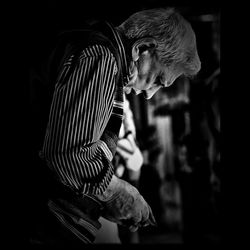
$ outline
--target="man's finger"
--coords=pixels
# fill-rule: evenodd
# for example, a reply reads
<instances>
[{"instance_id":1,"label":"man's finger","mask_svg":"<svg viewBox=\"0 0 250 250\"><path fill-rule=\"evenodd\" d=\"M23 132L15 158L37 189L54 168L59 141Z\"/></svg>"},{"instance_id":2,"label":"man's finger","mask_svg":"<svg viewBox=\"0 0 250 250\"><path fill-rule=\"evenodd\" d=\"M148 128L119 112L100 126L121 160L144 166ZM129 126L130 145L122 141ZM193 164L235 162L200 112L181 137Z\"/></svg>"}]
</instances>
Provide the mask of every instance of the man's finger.
<instances>
[{"instance_id":1,"label":"man's finger","mask_svg":"<svg viewBox=\"0 0 250 250\"><path fill-rule=\"evenodd\" d=\"M138 225L141 227L145 227L149 225L150 225L148 221L147 220L145 221L141 221Z\"/></svg>"},{"instance_id":2,"label":"man's finger","mask_svg":"<svg viewBox=\"0 0 250 250\"><path fill-rule=\"evenodd\" d=\"M126 151L122 148L121 148L118 146L116 150L118 154L119 153L123 158L128 159L130 157L131 157L132 154L127 151Z\"/></svg>"},{"instance_id":3,"label":"man's finger","mask_svg":"<svg viewBox=\"0 0 250 250\"><path fill-rule=\"evenodd\" d=\"M132 232L134 232L138 230L138 226L133 226L133 225L129 227L129 230Z\"/></svg>"},{"instance_id":4,"label":"man's finger","mask_svg":"<svg viewBox=\"0 0 250 250\"><path fill-rule=\"evenodd\" d=\"M135 148L132 146L131 142L127 139L120 139L119 141L118 139L117 146L119 147L125 151L129 153L133 154Z\"/></svg>"},{"instance_id":5,"label":"man's finger","mask_svg":"<svg viewBox=\"0 0 250 250\"><path fill-rule=\"evenodd\" d=\"M157 226L157 223L155 219L151 208L149 207L150 210L149 213L148 223L153 226Z\"/></svg>"},{"instance_id":6,"label":"man's finger","mask_svg":"<svg viewBox=\"0 0 250 250\"><path fill-rule=\"evenodd\" d=\"M134 150L137 146L135 142L135 140L132 134L129 134L127 137L127 138L131 144L131 145Z\"/></svg>"},{"instance_id":7,"label":"man's finger","mask_svg":"<svg viewBox=\"0 0 250 250\"><path fill-rule=\"evenodd\" d=\"M156 226L157 226L157 223L154 217L151 207L148 204L148 212L147 216L144 216L144 221L143 219L140 223L140 226L145 227L149 225Z\"/></svg>"}]
</instances>

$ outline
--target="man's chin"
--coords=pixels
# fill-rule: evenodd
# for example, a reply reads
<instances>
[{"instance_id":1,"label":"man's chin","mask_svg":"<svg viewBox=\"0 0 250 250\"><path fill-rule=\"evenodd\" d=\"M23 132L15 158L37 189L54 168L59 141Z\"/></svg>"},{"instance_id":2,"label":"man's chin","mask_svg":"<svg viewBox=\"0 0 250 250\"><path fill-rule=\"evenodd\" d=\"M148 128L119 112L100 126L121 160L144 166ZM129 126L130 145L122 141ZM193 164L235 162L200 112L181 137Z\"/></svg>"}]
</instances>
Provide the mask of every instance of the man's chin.
<instances>
[{"instance_id":1,"label":"man's chin","mask_svg":"<svg viewBox=\"0 0 250 250\"><path fill-rule=\"evenodd\" d=\"M143 97L147 100L151 99L153 95L149 96L146 91L142 91Z\"/></svg>"},{"instance_id":2,"label":"man's chin","mask_svg":"<svg viewBox=\"0 0 250 250\"><path fill-rule=\"evenodd\" d=\"M138 95L142 92L141 91L137 91L132 88L131 90L131 94L132 93L136 95Z\"/></svg>"},{"instance_id":3,"label":"man's chin","mask_svg":"<svg viewBox=\"0 0 250 250\"><path fill-rule=\"evenodd\" d=\"M143 97L148 100L153 96L148 96L147 92L142 90L139 90L137 91L132 88L132 90L131 88L129 93L131 93L135 95L143 94Z\"/></svg>"}]
</instances>

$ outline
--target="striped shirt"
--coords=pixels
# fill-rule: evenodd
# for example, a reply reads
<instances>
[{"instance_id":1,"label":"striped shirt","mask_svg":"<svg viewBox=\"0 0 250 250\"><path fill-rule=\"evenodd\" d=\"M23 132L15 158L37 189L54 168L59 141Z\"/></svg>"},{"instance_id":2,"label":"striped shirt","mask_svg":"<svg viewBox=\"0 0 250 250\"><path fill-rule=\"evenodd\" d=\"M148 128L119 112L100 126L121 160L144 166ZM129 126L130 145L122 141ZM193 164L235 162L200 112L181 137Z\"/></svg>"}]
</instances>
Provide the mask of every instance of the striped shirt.
<instances>
[{"instance_id":1,"label":"striped shirt","mask_svg":"<svg viewBox=\"0 0 250 250\"><path fill-rule=\"evenodd\" d=\"M69 71L74 55L70 56L64 63L57 78L50 110L49 120L47 126L44 143L42 150L42 157L46 160L47 164L53 171L62 183L69 187L77 193L86 194L98 194L103 192L108 185L114 172L112 164L113 153L102 138L105 129L111 117L114 116L123 117L115 109L122 109L123 103L115 100L116 90L116 75L118 71L118 66L114 56L108 48L100 44L96 44L87 47L82 50L76 64L68 77L65 77ZM120 37L113 27L110 26L114 36L122 63L127 71L127 65L125 51Z\"/></svg>"}]
</instances>

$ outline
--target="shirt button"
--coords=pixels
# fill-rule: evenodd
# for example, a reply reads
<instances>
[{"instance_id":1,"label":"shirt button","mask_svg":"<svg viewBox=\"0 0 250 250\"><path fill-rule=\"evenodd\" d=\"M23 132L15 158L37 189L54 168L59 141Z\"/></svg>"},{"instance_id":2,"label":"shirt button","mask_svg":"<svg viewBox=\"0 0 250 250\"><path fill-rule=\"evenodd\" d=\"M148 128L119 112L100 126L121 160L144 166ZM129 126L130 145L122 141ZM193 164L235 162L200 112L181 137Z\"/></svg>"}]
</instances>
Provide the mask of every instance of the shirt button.
<instances>
[{"instance_id":1,"label":"shirt button","mask_svg":"<svg viewBox=\"0 0 250 250\"><path fill-rule=\"evenodd\" d=\"M114 72L115 76L116 75L118 71L117 65L115 63Z\"/></svg>"}]
</instances>

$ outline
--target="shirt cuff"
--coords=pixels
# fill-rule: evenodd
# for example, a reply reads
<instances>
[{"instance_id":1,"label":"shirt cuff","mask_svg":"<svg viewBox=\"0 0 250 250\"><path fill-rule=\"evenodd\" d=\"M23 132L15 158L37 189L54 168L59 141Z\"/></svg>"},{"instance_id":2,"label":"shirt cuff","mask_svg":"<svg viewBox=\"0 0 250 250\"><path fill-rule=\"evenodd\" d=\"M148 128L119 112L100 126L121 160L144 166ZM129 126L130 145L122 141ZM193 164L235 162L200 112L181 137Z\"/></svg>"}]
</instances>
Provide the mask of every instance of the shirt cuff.
<instances>
[{"instance_id":1,"label":"shirt cuff","mask_svg":"<svg viewBox=\"0 0 250 250\"><path fill-rule=\"evenodd\" d=\"M100 147L104 153L106 157L107 157L109 161L112 161L113 157L112 153L107 145L104 141L100 140L98 142Z\"/></svg>"}]
</instances>

